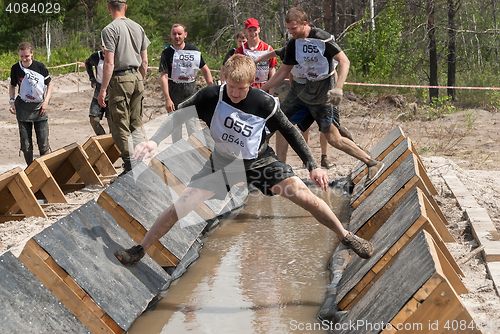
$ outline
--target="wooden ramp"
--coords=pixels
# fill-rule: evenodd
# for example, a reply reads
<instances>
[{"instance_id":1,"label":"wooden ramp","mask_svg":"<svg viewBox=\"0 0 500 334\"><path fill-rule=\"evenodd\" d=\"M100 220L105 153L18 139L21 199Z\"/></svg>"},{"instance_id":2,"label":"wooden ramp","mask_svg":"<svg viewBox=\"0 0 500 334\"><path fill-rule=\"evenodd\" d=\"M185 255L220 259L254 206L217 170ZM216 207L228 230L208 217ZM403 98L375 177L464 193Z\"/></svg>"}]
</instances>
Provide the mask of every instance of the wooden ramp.
<instances>
[{"instance_id":1,"label":"wooden ramp","mask_svg":"<svg viewBox=\"0 0 500 334\"><path fill-rule=\"evenodd\" d=\"M210 134L210 128L206 127L193 133L188 139L189 144L199 152L205 159L209 159L208 158L215 147L215 143L213 139Z\"/></svg>"},{"instance_id":2,"label":"wooden ramp","mask_svg":"<svg viewBox=\"0 0 500 334\"><path fill-rule=\"evenodd\" d=\"M0 256L0 303L2 306L0 309L0 333L89 333L89 330L82 324L80 320L76 319L66 306L62 305L56 297L36 278L34 274L27 269L20 260L15 257L10 251Z\"/></svg>"},{"instance_id":3,"label":"wooden ramp","mask_svg":"<svg viewBox=\"0 0 500 334\"><path fill-rule=\"evenodd\" d=\"M116 176L117 174L114 164L120 157L120 152L113 140L111 134L104 135L90 137L83 146L83 149L87 155L89 163L93 168L97 175L99 175L101 180L109 179ZM67 183L80 183L83 181L76 172Z\"/></svg>"},{"instance_id":4,"label":"wooden ramp","mask_svg":"<svg viewBox=\"0 0 500 334\"><path fill-rule=\"evenodd\" d=\"M405 138L405 136L401 128L397 126L373 148L370 152L371 157L376 160L380 161ZM353 170L350 175L352 180L355 184L359 182L363 176L367 173L366 165L360 162Z\"/></svg>"},{"instance_id":5,"label":"wooden ramp","mask_svg":"<svg viewBox=\"0 0 500 334\"><path fill-rule=\"evenodd\" d=\"M0 176L0 223L7 221L24 219L22 218L33 216L46 218L46 215L31 189L32 185L25 173L20 167L17 167L1 175Z\"/></svg>"},{"instance_id":6,"label":"wooden ramp","mask_svg":"<svg viewBox=\"0 0 500 334\"><path fill-rule=\"evenodd\" d=\"M425 172L425 168L410 138L405 138L381 160L384 164L384 168L377 178L366 188L363 186L364 182L358 182L354 188L352 197L351 198L351 205L353 208L357 208L361 202L373 192L375 188L383 182L409 154L414 154L418 160L419 169ZM432 195L437 195L437 193L432 185L428 187ZM428 180L427 174L424 174L425 180L429 185L431 180Z\"/></svg>"},{"instance_id":7,"label":"wooden ramp","mask_svg":"<svg viewBox=\"0 0 500 334\"><path fill-rule=\"evenodd\" d=\"M112 215L119 225L125 229L136 243L140 243L159 215L177 200L178 196L165 182L143 163L139 163L131 172L119 178L102 193L97 202L108 212ZM201 234L208 223L195 212L192 212L175 224L172 229L150 248L148 254L160 265L164 267L176 266L184 257L193 243Z\"/></svg>"},{"instance_id":8,"label":"wooden ramp","mask_svg":"<svg viewBox=\"0 0 500 334\"><path fill-rule=\"evenodd\" d=\"M468 326L473 320L459 298L456 286L460 281L450 279L446 270L447 265L432 237L425 231L421 231L400 253L393 263L368 291L336 325L340 329L335 333L362 333L366 334L379 333L385 334L398 332L413 333L439 333L452 332L445 329L446 324L451 327L454 320L459 323L463 320ZM479 330L467 328L459 333L480 333ZM438 326L435 330L429 327L437 322Z\"/></svg>"},{"instance_id":9,"label":"wooden ramp","mask_svg":"<svg viewBox=\"0 0 500 334\"><path fill-rule=\"evenodd\" d=\"M30 164L25 171L32 185L32 190L35 194L40 190L46 200L50 203L67 203L64 192L80 189L89 184L104 186L92 167L88 160L88 156L83 149L78 143L74 143L51 153L36 159ZM75 173L81 178L83 184L73 184L69 182Z\"/></svg>"},{"instance_id":10,"label":"wooden ramp","mask_svg":"<svg viewBox=\"0 0 500 334\"><path fill-rule=\"evenodd\" d=\"M58 221L28 241L19 258L30 271L93 333L122 333L128 329L132 323L146 308L148 304L170 280L170 276L147 255L135 266L123 266L114 256L115 251L122 248L131 248L135 243L107 212L92 200L64 218Z\"/></svg>"},{"instance_id":11,"label":"wooden ramp","mask_svg":"<svg viewBox=\"0 0 500 334\"><path fill-rule=\"evenodd\" d=\"M414 187L418 187L424 192L432 207L443 223L448 224L442 212L432 196L435 190L426 173L421 167L417 156L413 154L409 154L379 186L375 188L371 194L352 212L350 220L349 230L358 235L368 239L379 229Z\"/></svg>"},{"instance_id":12,"label":"wooden ramp","mask_svg":"<svg viewBox=\"0 0 500 334\"><path fill-rule=\"evenodd\" d=\"M374 246L375 252L368 261L355 256L346 267L339 283L335 302L341 310L349 310L359 301L382 275L408 244L420 231L425 230L431 235L437 247L436 251L439 256L442 267L454 289L459 294L467 293L458 275L465 276L443 241L454 242L453 237L433 210L424 193L418 188L414 188L384 224L380 228L370 240Z\"/></svg>"}]
</instances>

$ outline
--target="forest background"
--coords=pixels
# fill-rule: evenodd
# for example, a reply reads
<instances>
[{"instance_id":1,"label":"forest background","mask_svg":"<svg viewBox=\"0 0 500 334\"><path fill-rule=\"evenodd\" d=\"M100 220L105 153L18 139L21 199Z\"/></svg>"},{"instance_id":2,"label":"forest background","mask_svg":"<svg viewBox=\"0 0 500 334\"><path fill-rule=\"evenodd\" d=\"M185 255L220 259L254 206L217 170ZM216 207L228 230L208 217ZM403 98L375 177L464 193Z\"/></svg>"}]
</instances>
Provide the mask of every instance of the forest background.
<instances>
[{"instance_id":1,"label":"forest background","mask_svg":"<svg viewBox=\"0 0 500 334\"><path fill-rule=\"evenodd\" d=\"M148 50L149 66L158 66L162 49L170 44L170 28L175 23L185 24L188 32L187 42L196 45L202 52L210 69L220 69L223 57L228 50L235 46L234 34L243 29L245 19L252 17L258 19L261 27L261 38L276 49L286 44L287 34L284 18L287 11L297 5L309 14L309 22L332 33L351 61L348 82L380 84L445 86L466 87L498 87L499 59L498 0L321 0L317 1L259 0L128 0L127 17L141 24L152 43ZM17 45L22 41L29 41L35 46L35 58L50 67L84 60L99 48L100 32L112 19L108 12L106 0L14 0L0 0L0 69L9 69L18 60ZM452 112L457 104L465 107L480 107L496 112L500 107L500 90L489 90L398 88L355 86L343 87L366 97L390 93L405 95L409 101L417 101ZM50 70L52 74L75 71L75 66ZM9 71L0 71L0 79L7 79ZM52 12L46 13L51 2Z\"/></svg>"}]
</instances>

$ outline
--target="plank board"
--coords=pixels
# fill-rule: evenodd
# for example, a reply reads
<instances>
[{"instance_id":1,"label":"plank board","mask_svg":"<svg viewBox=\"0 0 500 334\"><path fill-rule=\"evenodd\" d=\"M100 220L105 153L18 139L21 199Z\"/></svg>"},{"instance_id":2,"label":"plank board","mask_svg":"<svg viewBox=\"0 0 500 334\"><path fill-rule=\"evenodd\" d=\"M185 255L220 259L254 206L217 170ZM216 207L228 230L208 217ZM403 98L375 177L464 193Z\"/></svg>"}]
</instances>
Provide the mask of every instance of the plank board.
<instances>
[{"instance_id":1,"label":"plank board","mask_svg":"<svg viewBox=\"0 0 500 334\"><path fill-rule=\"evenodd\" d=\"M192 137L196 139L211 152L213 152L215 147L215 143L210 133L210 129L207 127L202 128L202 129L197 131L192 134Z\"/></svg>"},{"instance_id":2,"label":"plank board","mask_svg":"<svg viewBox=\"0 0 500 334\"><path fill-rule=\"evenodd\" d=\"M170 276L147 255L138 264L130 266L124 266L114 257L114 252L121 248L129 248L135 244L125 231L117 225L113 218L92 200L44 230L33 238L52 258L74 281L121 329L127 330L133 322L145 309L150 301L161 291L162 287L170 281Z\"/></svg>"},{"instance_id":3,"label":"plank board","mask_svg":"<svg viewBox=\"0 0 500 334\"><path fill-rule=\"evenodd\" d=\"M421 231L410 244L401 252L392 265L372 287L360 301L354 306L342 320L343 324L355 323L359 320L363 320L365 324L369 323L373 324L388 323L394 318L413 296L437 271L435 259L432 256L424 234ZM358 327L349 329L348 324L344 330L339 331L339 333L355 333L374 334L380 332L380 328L377 330L373 328Z\"/></svg>"},{"instance_id":4,"label":"plank board","mask_svg":"<svg viewBox=\"0 0 500 334\"><path fill-rule=\"evenodd\" d=\"M370 152L371 157L376 160L380 161L395 147L402 141L405 136L401 128L397 126L373 148ZM366 165L360 161L357 166L353 170L351 173L351 178L355 184L366 174Z\"/></svg>"},{"instance_id":5,"label":"plank board","mask_svg":"<svg viewBox=\"0 0 500 334\"><path fill-rule=\"evenodd\" d=\"M406 157L392 173L352 212L348 229L354 233L369 239L380 225L384 223L401 202L413 188L418 186L424 193L427 197L433 209L442 221L447 224L446 219L435 201L428 190L426 182L421 178L421 168L417 156L411 154ZM370 230L370 234L366 234L366 230Z\"/></svg>"},{"instance_id":6,"label":"plank board","mask_svg":"<svg viewBox=\"0 0 500 334\"><path fill-rule=\"evenodd\" d=\"M178 199L178 195L165 182L143 163L139 163L132 171L117 179L113 184L106 188L105 192L132 217L136 220L147 230L149 230L158 216ZM206 225L206 221L194 212L192 212L176 223L170 231L160 239L160 243L172 253L176 257L180 260L185 256L194 241L199 237Z\"/></svg>"},{"instance_id":7,"label":"plank board","mask_svg":"<svg viewBox=\"0 0 500 334\"><path fill-rule=\"evenodd\" d=\"M386 178L399 164L407 156L411 153L411 141L409 138L405 138L381 160L384 164L382 171L372 184L367 188L362 185L360 181L354 188L350 203L353 208L355 208Z\"/></svg>"},{"instance_id":8,"label":"plank board","mask_svg":"<svg viewBox=\"0 0 500 334\"><path fill-rule=\"evenodd\" d=\"M24 171L19 166L1 175L0 176L0 215L2 215L1 221L8 220L10 216L18 214L20 210L25 217L35 216L47 218L45 213L31 189L32 185ZM15 215L13 218L17 218Z\"/></svg>"},{"instance_id":9,"label":"plank board","mask_svg":"<svg viewBox=\"0 0 500 334\"><path fill-rule=\"evenodd\" d=\"M91 333L64 305L62 305L59 301L23 264L20 260L15 257L10 251L0 256L0 303L2 306L0 309L0 333Z\"/></svg>"},{"instance_id":10,"label":"plank board","mask_svg":"<svg viewBox=\"0 0 500 334\"><path fill-rule=\"evenodd\" d=\"M443 225L441 221L432 222L427 216L425 204L422 197L425 196L419 188L414 188L411 192L370 240L373 244L375 249L374 253L370 259L365 260L355 256L346 267L342 275L338 288L338 292L336 302L342 309L355 298L359 299L359 296L362 289L371 284L381 275L383 268L387 268L397 255L413 237L422 229L426 229L436 239L443 240L434 227L434 223ZM440 250L444 254L444 261L452 262L455 272L450 272L450 276L458 279L456 290L462 293L468 293L456 274L464 275L449 252L442 240L438 245ZM343 300L350 293L349 297ZM363 280L369 280L364 283Z\"/></svg>"}]
</instances>

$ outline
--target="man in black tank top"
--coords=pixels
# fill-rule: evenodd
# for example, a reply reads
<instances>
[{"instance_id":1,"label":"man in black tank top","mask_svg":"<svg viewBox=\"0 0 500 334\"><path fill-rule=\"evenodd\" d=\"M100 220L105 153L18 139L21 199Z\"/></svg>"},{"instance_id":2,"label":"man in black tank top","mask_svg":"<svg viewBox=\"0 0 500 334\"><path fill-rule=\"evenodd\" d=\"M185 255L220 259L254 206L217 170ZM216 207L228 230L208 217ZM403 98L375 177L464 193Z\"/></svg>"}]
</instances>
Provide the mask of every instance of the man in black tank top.
<instances>
[{"instance_id":1,"label":"man in black tank top","mask_svg":"<svg viewBox=\"0 0 500 334\"><path fill-rule=\"evenodd\" d=\"M180 105L185 109L180 109L165 121L149 141L137 145L134 156L138 159L148 158L153 155L159 142L171 134L178 124L186 121L189 116L188 108L194 108L198 114L208 125L215 143L214 151L202 170L193 176L190 182L177 201L163 212L157 219L140 244L128 249L116 250L115 255L120 262L127 265L138 262L149 248L171 229L174 224L207 200L211 198L225 198L227 190L242 182L247 186L252 186L269 196L277 194L289 199L301 207L311 212L318 221L333 231L343 243L363 258L369 258L374 251L371 243L354 235L343 228L341 223L325 202L313 194L302 181L293 172L290 166L278 160L272 149L265 142L265 126L271 131L280 131L309 169L311 181L326 191L328 183L327 173L317 166L302 136L281 111L278 102L271 96L263 91L251 86L255 73L256 66L251 58L243 55L235 55L226 62L225 70L227 85L204 88Z\"/></svg>"}]
</instances>

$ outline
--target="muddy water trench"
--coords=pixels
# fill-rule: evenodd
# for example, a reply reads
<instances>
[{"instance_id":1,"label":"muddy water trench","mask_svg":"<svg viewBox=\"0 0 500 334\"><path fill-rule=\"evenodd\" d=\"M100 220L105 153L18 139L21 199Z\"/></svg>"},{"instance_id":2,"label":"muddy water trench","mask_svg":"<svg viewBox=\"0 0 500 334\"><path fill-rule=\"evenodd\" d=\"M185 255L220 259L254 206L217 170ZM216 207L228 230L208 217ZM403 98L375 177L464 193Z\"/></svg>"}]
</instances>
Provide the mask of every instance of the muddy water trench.
<instances>
[{"instance_id":1,"label":"muddy water trench","mask_svg":"<svg viewBox=\"0 0 500 334\"><path fill-rule=\"evenodd\" d=\"M199 258L181 278L172 283L169 289L163 292L162 299L154 310L145 313L138 318L129 330L129 334L158 333L249 333L328 333L323 330L311 330L309 326L320 325L316 317L325 300L325 294L331 279L327 266L331 255L339 242L334 233L319 223L306 211L280 196L267 197L259 193L251 193L245 206L234 219L226 219L206 238ZM330 189L327 193L313 187L312 191L327 202L345 226L347 222L349 198L342 196L342 190Z\"/></svg>"}]
</instances>

